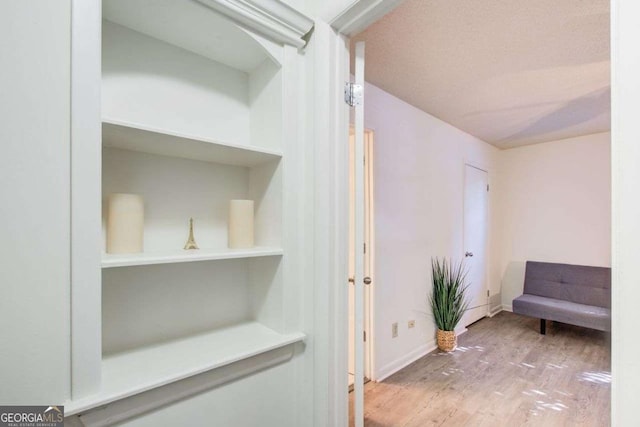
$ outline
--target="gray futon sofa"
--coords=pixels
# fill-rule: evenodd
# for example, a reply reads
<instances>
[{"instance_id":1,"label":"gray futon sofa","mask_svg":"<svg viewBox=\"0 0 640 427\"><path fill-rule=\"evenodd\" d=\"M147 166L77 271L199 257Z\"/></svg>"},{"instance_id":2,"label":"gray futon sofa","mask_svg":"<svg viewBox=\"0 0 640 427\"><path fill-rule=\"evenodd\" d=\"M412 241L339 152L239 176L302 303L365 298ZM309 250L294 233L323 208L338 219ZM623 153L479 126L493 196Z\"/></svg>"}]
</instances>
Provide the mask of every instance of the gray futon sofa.
<instances>
[{"instance_id":1,"label":"gray futon sofa","mask_svg":"<svg viewBox=\"0 0 640 427\"><path fill-rule=\"evenodd\" d=\"M540 334L546 334L546 319L609 332L611 323L610 298L611 284L611 268L527 261L524 285L524 293L513 300L513 313L540 318Z\"/></svg>"}]
</instances>

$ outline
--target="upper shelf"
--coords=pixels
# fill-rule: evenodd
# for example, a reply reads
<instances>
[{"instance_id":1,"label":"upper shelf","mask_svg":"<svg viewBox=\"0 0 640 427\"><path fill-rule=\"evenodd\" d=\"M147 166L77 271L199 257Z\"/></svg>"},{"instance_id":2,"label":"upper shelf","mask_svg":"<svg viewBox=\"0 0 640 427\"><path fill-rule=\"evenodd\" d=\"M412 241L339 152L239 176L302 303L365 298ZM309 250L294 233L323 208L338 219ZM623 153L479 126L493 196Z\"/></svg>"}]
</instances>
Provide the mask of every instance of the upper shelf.
<instances>
[{"instance_id":1,"label":"upper shelf","mask_svg":"<svg viewBox=\"0 0 640 427\"><path fill-rule=\"evenodd\" d=\"M124 26L143 34L182 48L237 69L248 72L255 68L268 57L267 52L252 38L235 24L204 5L194 1L176 0L104 0L103 5L103 15L104 19Z\"/></svg>"},{"instance_id":2,"label":"upper shelf","mask_svg":"<svg viewBox=\"0 0 640 427\"><path fill-rule=\"evenodd\" d=\"M282 157L281 153L260 148L228 144L205 138L156 129L150 127L107 119L103 119L103 146L181 158L219 163L237 166L252 167L267 162L277 160Z\"/></svg>"},{"instance_id":3,"label":"upper shelf","mask_svg":"<svg viewBox=\"0 0 640 427\"><path fill-rule=\"evenodd\" d=\"M279 44L289 44L301 49L306 43L304 36L314 27L312 20L279 0L148 0L103 0L103 17L107 20L230 66L246 72L251 72L259 64L267 58L275 59L261 41L250 34L244 27Z\"/></svg>"}]
</instances>

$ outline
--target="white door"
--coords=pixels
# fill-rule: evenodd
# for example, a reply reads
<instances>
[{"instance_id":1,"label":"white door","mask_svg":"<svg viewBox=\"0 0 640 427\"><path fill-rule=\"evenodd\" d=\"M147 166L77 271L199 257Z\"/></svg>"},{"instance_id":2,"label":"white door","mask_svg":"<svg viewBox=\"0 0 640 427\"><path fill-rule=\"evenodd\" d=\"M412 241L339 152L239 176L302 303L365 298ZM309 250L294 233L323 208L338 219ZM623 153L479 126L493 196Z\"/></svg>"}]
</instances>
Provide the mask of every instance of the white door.
<instances>
[{"instance_id":1,"label":"white door","mask_svg":"<svg viewBox=\"0 0 640 427\"><path fill-rule=\"evenodd\" d=\"M486 171L469 165L465 165L464 190L464 258L467 270L468 296L470 303L461 325L466 326L488 315L488 307L489 299L486 279L487 263L487 233L488 211L488 175Z\"/></svg>"},{"instance_id":2,"label":"white door","mask_svg":"<svg viewBox=\"0 0 640 427\"><path fill-rule=\"evenodd\" d=\"M363 271L365 276L372 279L371 283L364 286L364 371L365 383L371 378L372 324L371 308L372 304L373 270L373 214L373 132L366 130L364 141L364 222L365 230ZM349 258L348 269L350 278L355 277L355 256L362 256L361 251L356 253L355 240L355 205L356 201L355 186L355 130L351 126L349 138L349 201ZM348 375L349 387L353 388L355 372L355 335L354 331L355 321L355 281L349 283L348 303L349 307L349 352Z\"/></svg>"},{"instance_id":3,"label":"white door","mask_svg":"<svg viewBox=\"0 0 640 427\"><path fill-rule=\"evenodd\" d=\"M349 264L348 266L349 278L355 278L355 259L356 255L355 250L355 172L354 168L355 164L355 133L353 128L350 128L349 143L349 240ZM349 357L348 366L348 381L349 387L353 387L355 372L355 343L354 339L355 315L355 281L350 280L348 292L348 312L349 316L348 335L348 353Z\"/></svg>"},{"instance_id":4,"label":"white door","mask_svg":"<svg viewBox=\"0 0 640 427\"><path fill-rule=\"evenodd\" d=\"M355 427L362 427L364 423L364 283L365 279L364 270L365 218L364 158L364 92L361 101L355 104L354 126L355 138L353 166L354 178L353 231L354 263L353 304L354 308L353 331L354 377L354 417ZM355 84L364 88L364 42L358 42L355 47Z\"/></svg>"}]
</instances>

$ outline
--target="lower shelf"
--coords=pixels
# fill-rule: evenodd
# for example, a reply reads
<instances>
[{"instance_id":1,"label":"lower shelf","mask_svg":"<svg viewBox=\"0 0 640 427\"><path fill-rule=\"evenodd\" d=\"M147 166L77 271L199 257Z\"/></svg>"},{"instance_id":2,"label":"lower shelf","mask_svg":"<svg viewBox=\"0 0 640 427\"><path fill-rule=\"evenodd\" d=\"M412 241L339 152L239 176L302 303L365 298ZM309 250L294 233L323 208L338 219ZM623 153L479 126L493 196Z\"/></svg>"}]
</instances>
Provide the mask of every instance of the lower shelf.
<instances>
[{"instance_id":1,"label":"lower shelf","mask_svg":"<svg viewBox=\"0 0 640 427\"><path fill-rule=\"evenodd\" d=\"M304 340L305 335L299 332L286 334L280 334L257 322L249 322L179 340L108 356L103 359L101 391L97 394L65 403L65 415L71 415L122 399L177 381Z\"/></svg>"},{"instance_id":2,"label":"lower shelf","mask_svg":"<svg viewBox=\"0 0 640 427\"><path fill-rule=\"evenodd\" d=\"M129 254L103 254L102 259L102 268L107 268L150 265L203 261L248 258L270 256L279 256L283 255L283 249L275 247L254 247L246 249L206 249L189 251L183 250Z\"/></svg>"}]
</instances>

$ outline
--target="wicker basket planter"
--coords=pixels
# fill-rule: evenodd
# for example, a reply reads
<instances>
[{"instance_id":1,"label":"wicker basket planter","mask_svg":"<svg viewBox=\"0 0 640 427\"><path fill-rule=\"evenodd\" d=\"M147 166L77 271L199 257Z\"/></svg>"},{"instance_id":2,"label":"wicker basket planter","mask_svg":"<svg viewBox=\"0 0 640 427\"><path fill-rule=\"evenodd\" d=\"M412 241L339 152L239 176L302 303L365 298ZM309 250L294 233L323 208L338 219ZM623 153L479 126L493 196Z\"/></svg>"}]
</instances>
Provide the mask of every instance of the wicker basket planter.
<instances>
[{"instance_id":1,"label":"wicker basket planter","mask_svg":"<svg viewBox=\"0 0 640 427\"><path fill-rule=\"evenodd\" d=\"M460 322L469 305L467 295L466 272L463 261L455 264L445 259L432 258L432 291L428 297L428 302L433 314L435 326L437 327L437 347L444 352L453 352L457 346L457 340L455 332L456 325Z\"/></svg>"},{"instance_id":2,"label":"wicker basket planter","mask_svg":"<svg viewBox=\"0 0 640 427\"><path fill-rule=\"evenodd\" d=\"M455 350L457 346L457 339L456 335L454 331L446 331L439 329L437 331L437 345L440 350L447 352L451 352Z\"/></svg>"}]
</instances>

